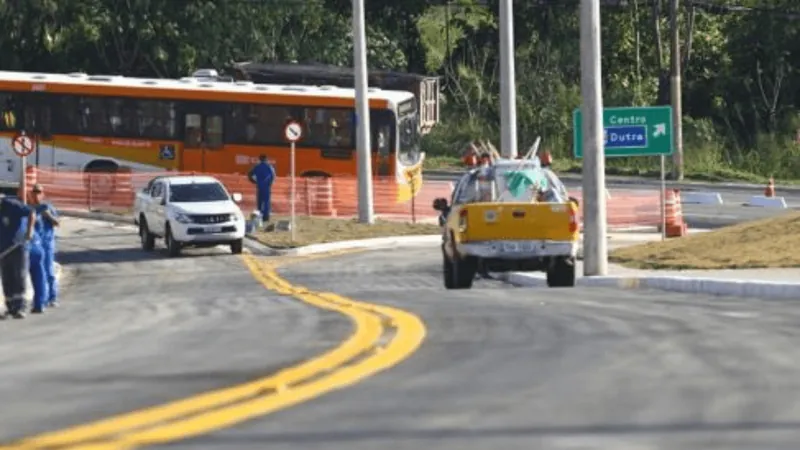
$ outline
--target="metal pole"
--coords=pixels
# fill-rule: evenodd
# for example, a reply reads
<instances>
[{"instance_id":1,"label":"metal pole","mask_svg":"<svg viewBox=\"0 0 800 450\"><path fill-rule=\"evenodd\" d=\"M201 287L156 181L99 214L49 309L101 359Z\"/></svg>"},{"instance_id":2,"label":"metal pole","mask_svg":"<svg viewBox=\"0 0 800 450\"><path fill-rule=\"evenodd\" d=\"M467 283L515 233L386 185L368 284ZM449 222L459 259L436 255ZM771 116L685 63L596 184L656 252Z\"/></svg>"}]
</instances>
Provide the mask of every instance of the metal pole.
<instances>
[{"instance_id":1,"label":"metal pole","mask_svg":"<svg viewBox=\"0 0 800 450\"><path fill-rule=\"evenodd\" d=\"M27 168L27 156L21 156L21 168L20 191L20 199L23 204L27 204L27 189L28 191L27 182L27 174L26 176Z\"/></svg>"},{"instance_id":2,"label":"metal pole","mask_svg":"<svg viewBox=\"0 0 800 450\"><path fill-rule=\"evenodd\" d=\"M682 180L684 176L683 157L682 111L682 93L681 70L680 30L678 24L678 18L679 0L671 0L670 9L671 33L671 100L673 115L673 129L674 153L673 157L674 167L673 171L674 179Z\"/></svg>"},{"instance_id":3,"label":"metal pole","mask_svg":"<svg viewBox=\"0 0 800 450\"><path fill-rule=\"evenodd\" d=\"M290 223L291 241L294 242L296 237L296 221L295 219L296 213L295 209L296 205L296 173L295 146L296 148L295 142L291 142L290 145Z\"/></svg>"},{"instance_id":4,"label":"metal pole","mask_svg":"<svg viewBox=\"0 0 800 450\"><path fill-rule=\"evenodd\" d=\"M662 154L660 157L661 169L661 191L660 195L661 199L661 227L662 241L666 239L666 178L666 172L665 155Z\"/></svg>"},{"instance_id":5,"label":"metal pole","mask_svg":"<svg viewBox=\"0 0 800 450\"><path fill-rule=\"evenodd\" d=\"M584 255L584 276L606 275L608 271L605 168L601 63L600 0L581 0L580 45L581 74L582 112L584 118L582 126L584 155L583 164Z\"/></svg>"},{"instance_id":6,"label":"metal pole","mask_svg":"<svg viewBox=\"0 0 800 450\"><path fill-rule=\"evenodd\" d=\"M367 93L368 86L364 8L364 0L353 0L353 26L356 109L357 154L358 176L358 214L360 223L374 223L374 213L372 179L372 168L371 157L369 107Z\"/></svg>"},{"instance_id":7,"label":"metal pole","mask_svg":"<svg viewBox=\"0 0 800 450\"><path fill-rule=\"evenodd\" d=\"M515 65L513 25L513 0L500 0L500 73L501 79L500 83L501 93L501 153L504 158L516 158L518 154L517 141L516 87L515 82Z\"/></svg>"}]
</instances>

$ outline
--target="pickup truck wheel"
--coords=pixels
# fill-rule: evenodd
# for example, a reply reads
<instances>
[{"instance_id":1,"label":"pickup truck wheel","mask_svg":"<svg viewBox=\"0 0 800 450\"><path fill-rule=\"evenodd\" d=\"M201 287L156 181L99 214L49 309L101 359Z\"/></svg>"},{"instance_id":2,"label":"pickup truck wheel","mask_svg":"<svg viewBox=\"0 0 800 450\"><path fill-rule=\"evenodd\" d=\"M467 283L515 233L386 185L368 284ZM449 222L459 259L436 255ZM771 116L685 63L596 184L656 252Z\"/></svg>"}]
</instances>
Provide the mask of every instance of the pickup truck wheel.
<instances>
[{"instance_id":1,"label":"pickup truck wheel","mask_svg":"<svg viewBox=\"0 0 800 450\"><path fill-rule=\"evenodd\" d=\"M575 258L558 258L552 266L547 270L547 283L548 287L574 287L576 283L576 271Z\"/></svg>"},{"instance_id":2,"label":"pickup truck wheel","mask_svg":"<svg viewBox=\"0 0 800 450\"><path fill-rule=\"evenodd\" d=\"M181 249L181 244L173 238L171 231L167 225L165 236L165 243L167 247L169 257L176 257L180 255Z\"/></svg>"},{"instance_id":3,"label":"pickup truck wheel","mask_svg":"<svg viewBox=\"0 0 800 450\"><path fill-rule=\"evenodd\" d=\"M151 233L149 231L146 220L140 218L139 223L139 232L142 248L143 250L148 251L152 251L155 246L155 236Z\"/></svg>"},{"instance_id":4,"label":"pickup truck wheel","mask_svg":"<svg viewBox=\"0 0 800 450\"><path fill-rule=\"evenodd\" d=\"M444 282L446 289L471 289L477 268L477 264L475 258L469 257L462 259L451 260L445 255L443 255L443 272Z\"/></svg>"},{"instance_id":5,"label":"pickup truck wheel","mask_svg":"<svg viewBox=\"0 0 800 450\"><path fill-rule=\"evenodd\" d=\"M242 238L237 240L230 243L231 252L234 254L241 254L243 250L243 242Z\"/></svg>"}]
</instances>

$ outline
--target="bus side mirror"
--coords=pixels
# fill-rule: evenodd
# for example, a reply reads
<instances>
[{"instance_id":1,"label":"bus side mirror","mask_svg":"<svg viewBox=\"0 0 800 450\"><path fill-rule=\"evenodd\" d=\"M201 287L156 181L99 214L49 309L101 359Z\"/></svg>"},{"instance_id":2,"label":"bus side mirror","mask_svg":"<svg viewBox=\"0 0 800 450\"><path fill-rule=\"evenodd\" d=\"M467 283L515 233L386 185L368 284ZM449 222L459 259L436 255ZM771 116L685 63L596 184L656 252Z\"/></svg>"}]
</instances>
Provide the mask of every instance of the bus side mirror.
<instances>
[{"instance_id":1,"label":"bus side mirror","mask_svg":"<svg viewBox=\"0 0 800 450\"><path fill-rule=\"evenodd\" d=\"M569 201L575 204L576 206L580 206L580 202L574 197L569 197Z\"/></svg>"}]
</instances>

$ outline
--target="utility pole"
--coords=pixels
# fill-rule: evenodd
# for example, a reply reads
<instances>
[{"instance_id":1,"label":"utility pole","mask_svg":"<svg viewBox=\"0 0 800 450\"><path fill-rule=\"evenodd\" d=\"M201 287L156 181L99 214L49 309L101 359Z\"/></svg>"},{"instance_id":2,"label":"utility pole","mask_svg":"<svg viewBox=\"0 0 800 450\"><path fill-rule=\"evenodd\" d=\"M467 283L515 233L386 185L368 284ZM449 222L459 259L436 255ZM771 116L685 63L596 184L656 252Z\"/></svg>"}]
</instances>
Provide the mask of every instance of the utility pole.
<instances>
[{"instance_id":1,"label":"utility pole","mask_svg":"<svg viewBox=\"0 0 800 450\"><path fill-rule=\"evenodd\" d=\"M357 156L358 178L358 209L359 223L373 224L375 220L374 215L372 180L372 168L370 146L370 121L368 95L367 60L366 49L364 0L353 0L353 29L356 108Z\"/></svg>"},{"instance_id":2,"label":"utility pole","mask_svg":"<svg viewBox=\"0 0 800 450\"><path fill-rule=\"evenodd\" d=\"M673 178L677 180L682 180L684 176L683 153L682 112L682 97L681 64L680 33L678 18L679 0L670 0L671 44L671 100L673 115L673 141L675 146L673 156Z\"/></svg>"},{"instance_id":3,"label":"utility pole","mask_svg":"<svg viewBox=\"0 0 800 450\"><path fill-rule=\"evenodd\" d=\"M500 73L501 79L500 83L501 93L501 153L504 158L516 158L518 153L517 144L516 88L515 83L515 53L513 25L513 0L500 0Z\"/></svg>"},{"instance_id":4,"label":"utility pole","mask_svg":"<svg viewBox=\"0 0 800 450\"><path fill-rule=\"evenodd\" d=\"M606 198L603 109L601 65L600 0L581 0L580 13L580 43L583 147L584 151L583 166L584 268L584 276L606 275L608 268L606 206Z\"/></svg>"}]
</instances>

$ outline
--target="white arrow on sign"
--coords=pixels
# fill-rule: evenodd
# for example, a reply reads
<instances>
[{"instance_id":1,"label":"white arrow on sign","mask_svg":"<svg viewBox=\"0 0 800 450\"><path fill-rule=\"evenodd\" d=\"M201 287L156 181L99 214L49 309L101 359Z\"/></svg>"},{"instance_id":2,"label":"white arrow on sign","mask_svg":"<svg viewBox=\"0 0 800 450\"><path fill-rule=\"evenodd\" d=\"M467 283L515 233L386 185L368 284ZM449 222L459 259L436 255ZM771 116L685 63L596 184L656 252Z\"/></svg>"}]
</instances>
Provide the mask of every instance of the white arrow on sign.
<instances>
[{"instance_id":1,"label":"white arrow on sign","mask_svg":"<svg viewBox=\"0 0 800 450\"><path fill-rule=\"evenodd\" d=\"M657 137L659 136L666 135L666 124L662 123L655 125L655 130L653 134L653 137Z\"/></svg>"}]
</instances>

